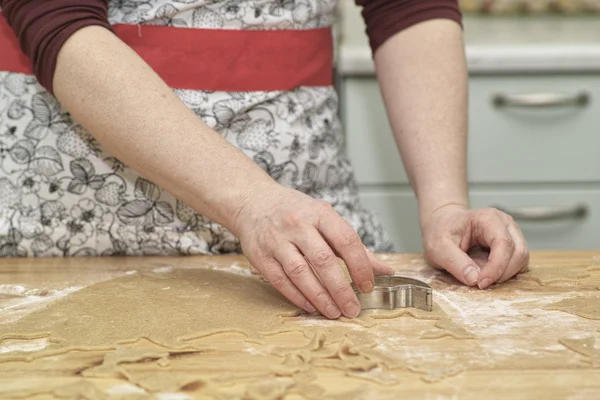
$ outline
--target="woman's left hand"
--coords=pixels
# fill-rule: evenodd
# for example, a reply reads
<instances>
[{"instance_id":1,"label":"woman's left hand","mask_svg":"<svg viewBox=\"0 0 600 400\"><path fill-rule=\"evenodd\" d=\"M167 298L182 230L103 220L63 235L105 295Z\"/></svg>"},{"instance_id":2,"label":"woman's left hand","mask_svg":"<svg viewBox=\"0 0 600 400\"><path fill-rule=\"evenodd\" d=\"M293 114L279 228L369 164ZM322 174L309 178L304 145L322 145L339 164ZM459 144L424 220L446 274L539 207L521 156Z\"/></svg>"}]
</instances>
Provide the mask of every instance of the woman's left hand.
<instances>
[{"instance_id":1,"label":"woman's left hand","mask_svg":"<svg viewBox=\"0 0 600 400\"><path fill-rule=\"evenodd\" d=\"M447 205L437 210L422 220L423 243L425 259L434 267L446 270L463 283L469 286L477 285L480 289L484 289L495 283L501 283L522 272L526 272L529 261L529 251L524 236L512 217L496 209L488 208L472 210L459 205ZM478 248L486 250L473 255L472 250Z\"/></svg>"}]
</instances>

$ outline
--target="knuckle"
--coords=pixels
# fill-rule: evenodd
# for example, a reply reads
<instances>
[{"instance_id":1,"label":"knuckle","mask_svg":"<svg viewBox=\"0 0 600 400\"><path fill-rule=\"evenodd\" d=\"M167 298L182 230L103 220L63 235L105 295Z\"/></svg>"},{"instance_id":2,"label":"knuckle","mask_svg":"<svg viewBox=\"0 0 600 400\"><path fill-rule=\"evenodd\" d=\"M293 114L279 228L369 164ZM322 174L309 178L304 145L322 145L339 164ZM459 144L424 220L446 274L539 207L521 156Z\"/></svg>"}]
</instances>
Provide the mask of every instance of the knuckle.
<instances>
[{"instance_id":1,"label":"knuckle","mask_svg":"<svg viewBox=\"0 0 600 400\"><path fill-rule=\"evenodd\" d=\"M349 296L353 293L353 291L349 285L342 285L342 286L335 288L333 292L334 297L341 298L343 298Z\"/></svg>"},{"instance_id":2,"label":"knuckle","mask_svg":"<svg viewBox=\"0 0 600 400\"><path fill-rule=\"evenodd\" d=\"M503 236L495 239L495 242L501 246L502 247L508 247L509 249L514 248L515 245L513 239L509 236Z\"/></svg>"},{"instance_id":3,"label":"knuckle","mask_svg":"<svg viewBox=\"0 0 600 400\"><path fill-rule=\"evenodd\" d=\"M304 275L308 272L309 267L308 266L305 262L298 260L293 260L289 265L289 275L292 279L300 277Z\"/></svg>"},{"instance_id":4,"label":"knuckle","mask_svg":"<svg viewBox=\"0 0 600 400\"><path fill-rule=\"evenodd\" d=\"M316 199L315 202L316 206L324 210L332 210L332 205L328 202L324 200L318 199Z\"/></svg>"},{"instance_id":5,"label":"knuckle","mask_svg":"<svg viewBox=\"0 0 600 400\"><path fill-rule=\"evenodd\" d=\"M264 230L260 231L257 232L256 237L256 241L261 249L268 243L272 242L271 241L276 235L275 231L273 227L269 227Z\"/></svg>"},{"instance_id":6,"label":"knuckle","mask_svg":"<svg viewBox=\"0 0 600 400\"><path fill-rule=\"evenodd\" d=\"M480 210L479 217L482 220L487 221L491 221L497 219L499 215L499 210L492 208L488 208Z\"/></svg>"},{"instance_id":7,"label":"knuckle","mask_svg":"<svg viewBox=\"0 0 600 400\"><path fill-rule=\"evenodd\" d=\"M322 290L321 290L316 293L315 292L314 298L315 302L319 304L326 304L329 300L329 296L327 292Z\"/></svg>"},{"instance_id":8,"label":"knuckle","mask_svg":"<svg viewBox=\"0 0 600 400\"><path fill-rule=\"evenodd\" d=\"M423 246L425 253L430 254L435 254L436 246L435 242L430 240L424 240L423 242Z\"/></svg>"},{"instance_id":9,"label":"knuckle","mask_svg":"<svg viewBox=\"0 0 600 400\"><path fill-rule=\"evenodd\" d=\"M322 200L315 200L314 206L317 213L317 215L322 215L334 211L332 205L326 201Z\"/></svg>"},{"instance_id":10,"label":"knuckle","mask_svg":"<svg viewBox=\"0 0 600 400\"><path fill-rule=\"evenodd\" d=\"M527 246L525 246L521 248L519 252L519 258L524 262L528 262L530 257L529 248L528 250Z\"/></svg>"},{"instance_id":11,"label":"knuckle","mask_svg":"<svg viewBox=\"0 0 600 400\"><path fill-rule=\"evenodd\" d=\"M284 288L286 286L287 282L287 278L282 274L277 274L273 276L272 276L270 282L271 280L271 283L276 289L280 290Z\"/></svg>"},{"instance_id":12,"label":"knuckle","mask_svg":"<svg viewBox=\"0 0 600 400\"><path fill-rule=\"evenodd\" d=\"M301 225L304 219L302 213L299 211L292 211L284 214L282 218L282 221L285 227L296 227Z\"/></svg>"},{"instance_id":13,"label":"knuckle","mask_svg":"<svg viewBox=\"0 0 600 400\"><path fill-rule=\"evenodd\" d=\"M332 252L323 249L316 252L313 257L313 263L316 268L322 269L327 267L331 265L335 262L335 258Z\"/></svg>"},{"instance_id":14,"label":"knuckle","mask_svg":"<svg viewBox=\"0 0 600 400\"><path fill-rule=\"evenodd\" d=\"M343 232L340 236L339 242L342 247L347 248L353 247L358 245L360 241L358 236L357 233L352 230L351 230Z\"/></svg>"}]
</instances>

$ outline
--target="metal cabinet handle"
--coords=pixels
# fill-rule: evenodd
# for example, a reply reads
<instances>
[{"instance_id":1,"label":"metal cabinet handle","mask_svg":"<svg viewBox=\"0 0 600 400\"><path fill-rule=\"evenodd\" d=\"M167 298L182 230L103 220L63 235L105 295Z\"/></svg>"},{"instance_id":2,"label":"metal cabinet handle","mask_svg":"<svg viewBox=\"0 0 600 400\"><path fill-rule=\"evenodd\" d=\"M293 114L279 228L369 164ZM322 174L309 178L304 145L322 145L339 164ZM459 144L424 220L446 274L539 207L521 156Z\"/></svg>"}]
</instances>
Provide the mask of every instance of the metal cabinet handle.
<instances>
[{"instance_id":1,"label":"metal cabinet handle","mask_svg":"<svg viewBox=\"0 0 600 400\"><path fill-rule=\"evenodd\" d=\"M538 108L564 107L571 106L586 106L590 101L590 95L584 92L572 95L556 93L545 93L515 94L511 95L505 94L498 94L493 97L493 103L498 107Z\"/></svg>"},{"instance_id":2,"label":"metal cabinet handle","mask_svg":"<svg viewBox=\"0 0 600 400\"><path fill-rule=\"evenodd\" d=\"M508 209L497 206L493 207L513 217L514 219L530 221L543 221L564 219L573 218L584 218L589 212L588 207L583 204L572 207L526 207L514 209Z\"/></svg>"}]
</instances>

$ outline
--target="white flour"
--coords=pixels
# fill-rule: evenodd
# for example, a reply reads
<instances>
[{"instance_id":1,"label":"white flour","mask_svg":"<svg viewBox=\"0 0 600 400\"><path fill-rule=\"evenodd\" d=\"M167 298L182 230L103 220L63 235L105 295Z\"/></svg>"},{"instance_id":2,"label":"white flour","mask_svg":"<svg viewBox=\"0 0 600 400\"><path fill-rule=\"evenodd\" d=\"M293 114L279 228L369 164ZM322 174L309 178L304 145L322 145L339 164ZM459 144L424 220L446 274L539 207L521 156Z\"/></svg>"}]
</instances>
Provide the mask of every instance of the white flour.
<instances>
[{"instance_id":1,"label":"white flour","mask_svg":"<svg viewBox=\"0 0 600 400\"><path fill-rule=\"evenodd\" d=\"M163 266L153 269L154 274L155 273L163 274L165 273L169 273L173 271L173 267L171 266Z\"/></svg>"},{"instance_id":2,"label":"white flour","mask_svg":"<svg viewBox=\"0 0 600 400\"><path fill-rule=\"evenodd\" d=\"M35 339L37 340L16 341L14 340L7 344L0 346L0 354L3 354L17 352L28 352L39 351L45 349L48 345L47 339Z\"/></svg>"},{"instance_id":3,"label":"white flour","mask_svg":"<svg viewBox=\"0 0 600 400\"><path fill-rule=\"evenodd\" d=\"M137 386L127 383L121 384L108 388L105 392L110 395L131 394L146 394L147 392Z\"/></svg>"},{"instance_id":4,"label":"white flour","mask_svg":"<svg viewBox=\"0 0 600 400\"><path fill-rule=\"evenodd\" d=\"M156 393L155 396L158 400L193 400L193 398L186 394L182 393Z\"/></svg>"},{"instance_id":5,"label":"white flour","mask_svg":"<svg viewBox=\"0 0 600 400\"><path fill-rule=\"evenodd\" d=\"M27 314L40 308L59 298L63 297L82 288L82 286L73 286L62 289L54 289L50 290L42 288L32 288L22 285L10 285L4 284L0 286L0 295L8 295L13 297L0 303L0 324L4 323L13 322Z\"/></svg>"},{"instance_id":6,"label":"white flour","mask_svg":"<svg viewBox=\"0 0 600 400\"><path fill-rule=\"evenodd\" d=\"M215 265L215 264L209 266L209 268L238 275L247 276L253 276L252 270L248 267L240 266L234 263L228 266Z\"/></svg>"}]
</instances>

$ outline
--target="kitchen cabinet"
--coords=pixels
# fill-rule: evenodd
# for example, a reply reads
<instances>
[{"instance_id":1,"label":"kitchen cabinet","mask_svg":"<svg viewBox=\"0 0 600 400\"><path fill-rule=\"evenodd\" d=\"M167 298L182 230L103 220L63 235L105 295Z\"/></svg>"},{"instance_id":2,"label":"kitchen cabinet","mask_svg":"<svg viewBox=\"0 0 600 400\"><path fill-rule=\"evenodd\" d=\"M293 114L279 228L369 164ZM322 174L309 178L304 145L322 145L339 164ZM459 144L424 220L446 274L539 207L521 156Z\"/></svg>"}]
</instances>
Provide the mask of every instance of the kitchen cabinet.
<instances>
[{"instance_id":1,"label":"kitchen cabinet","mask_svg":"<svg viewBox=\"0 0 600 400\"><path fill-rule=\"evenodd\" d=\"M498 207L514 216L521 227L531 249L587 250L600 248L600 25L588 19L567 18L503 19L467 17L464 30L469 71L469 115L468 172L472 207ZM342 11L337 63L338 85L341 101L340 113L346 136L346 149L354 166L362 201L382 219L398 251L422 252L417 205L394 141L378 86L368 45L358 8L346 4Z\"/></svg>"}]
</instances>

